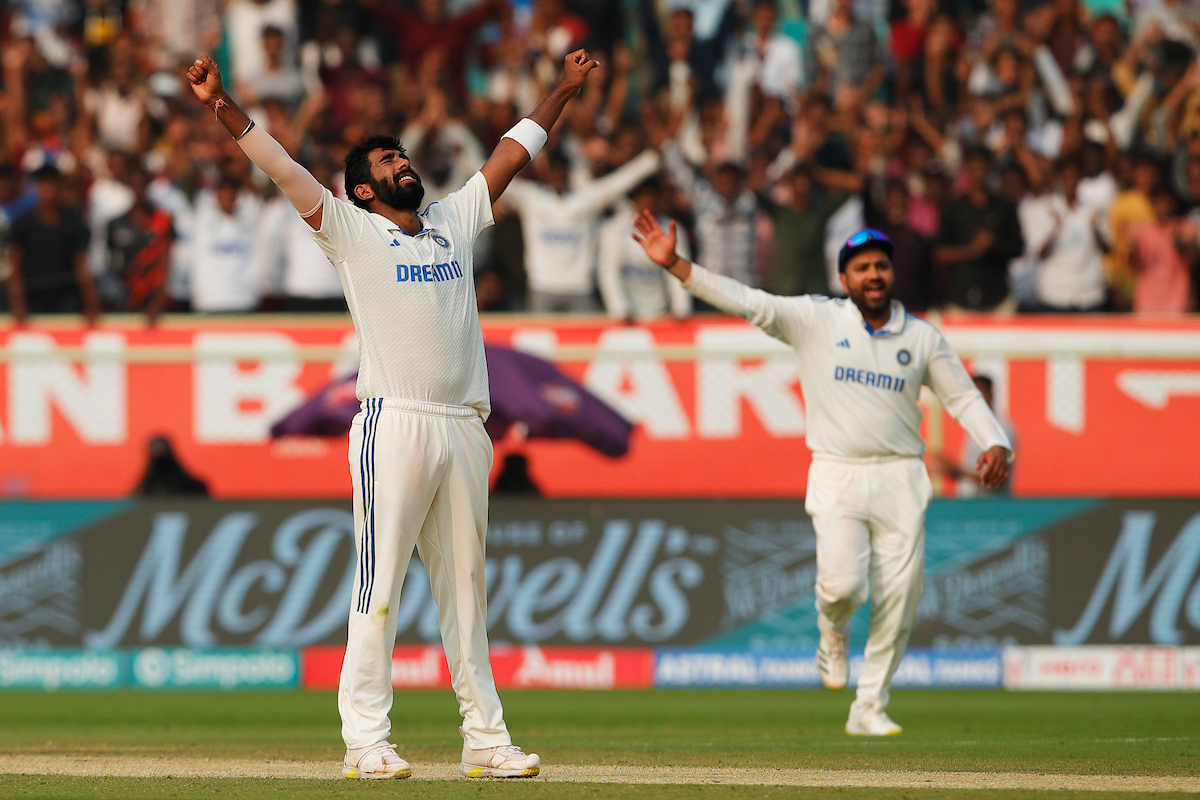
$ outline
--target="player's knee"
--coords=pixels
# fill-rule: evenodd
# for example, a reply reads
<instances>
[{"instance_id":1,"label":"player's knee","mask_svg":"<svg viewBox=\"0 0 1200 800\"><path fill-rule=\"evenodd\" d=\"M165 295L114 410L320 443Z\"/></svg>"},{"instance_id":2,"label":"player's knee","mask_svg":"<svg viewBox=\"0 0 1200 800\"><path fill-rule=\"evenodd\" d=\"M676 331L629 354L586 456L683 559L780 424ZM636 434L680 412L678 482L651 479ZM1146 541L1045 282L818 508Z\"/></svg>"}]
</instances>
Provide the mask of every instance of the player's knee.
<instances>
[{"instance_id":1,"label":"player's knee","mask_svg":"<svg viewBox=\"0 0 1200 800\"><path fill-rule=\"evenodd\" d=\"M865 581L860 580L855 576L843 576L829 579L823 579L817 582L816 589L817 593L824 602L832 605L849 604L857 607L866 601L868 589Z\"/></svg>"}]
</instances>

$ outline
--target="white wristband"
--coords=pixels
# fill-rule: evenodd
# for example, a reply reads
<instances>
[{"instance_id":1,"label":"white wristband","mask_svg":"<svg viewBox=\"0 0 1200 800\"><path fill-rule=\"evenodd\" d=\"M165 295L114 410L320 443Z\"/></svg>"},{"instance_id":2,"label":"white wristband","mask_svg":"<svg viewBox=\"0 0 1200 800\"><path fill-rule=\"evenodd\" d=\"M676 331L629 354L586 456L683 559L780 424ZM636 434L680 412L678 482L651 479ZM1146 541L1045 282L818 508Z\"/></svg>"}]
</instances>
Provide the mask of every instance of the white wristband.
<instances>
[{"instance_id":1,"label":"white wristband","mask_svg":"<svg viewBox=\"0 0 1200 800\"><path fill-rule=\"evenodd\" d=\"M510 138L523 146L529 154L530 158L534 158L547 141L548 135L547 131L530 118L523 118L510 129L502 138Z\"/></svg>"}]
</instances>

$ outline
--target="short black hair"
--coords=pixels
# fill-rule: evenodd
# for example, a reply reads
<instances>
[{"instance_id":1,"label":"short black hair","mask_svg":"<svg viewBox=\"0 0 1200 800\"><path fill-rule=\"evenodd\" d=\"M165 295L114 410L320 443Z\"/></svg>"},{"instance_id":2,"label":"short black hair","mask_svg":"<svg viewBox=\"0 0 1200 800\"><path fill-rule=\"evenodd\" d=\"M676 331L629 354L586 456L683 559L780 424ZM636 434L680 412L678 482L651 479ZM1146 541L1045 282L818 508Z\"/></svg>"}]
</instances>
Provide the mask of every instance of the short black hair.
<instances>
[{"instance_id":1,"label":"short black hair","mask_svg":"<svg viewBox=\"0 0 1200 800\"><path fill-rule=\"evenodd\" d=\"M347 197L357 206L366 208L367 204L356 196L355 190L358 185L369 183L371 179L369 153L377 149L398 151L402 157L407 158L407 154L398 137L384 134L377 134L362 139L349 151L344 160L345 169L344 184Z\"/></svg>"},{"instance_id":2,"label":"short black hair","mask_svg":"<svg viewBox=\"0 0 1200 800\"><path fill-rule=\"evenodd\" d=\"M660 192L663 187L662 181L657 173L649 176L630 189L627 195L631 199L643 192Z\"/></svg>"},{"instance_id":3,"label":"short black hair","mask_svg":"<svg viewBox=\"0 0 1200 800\"><path fill-rule=\"evenodd\" d=\"M47 162L32 172L30 176L34 181L38 182L50 180L59 180L62 176L61 172L52 162Z\"/></svg>"}]
</instances>

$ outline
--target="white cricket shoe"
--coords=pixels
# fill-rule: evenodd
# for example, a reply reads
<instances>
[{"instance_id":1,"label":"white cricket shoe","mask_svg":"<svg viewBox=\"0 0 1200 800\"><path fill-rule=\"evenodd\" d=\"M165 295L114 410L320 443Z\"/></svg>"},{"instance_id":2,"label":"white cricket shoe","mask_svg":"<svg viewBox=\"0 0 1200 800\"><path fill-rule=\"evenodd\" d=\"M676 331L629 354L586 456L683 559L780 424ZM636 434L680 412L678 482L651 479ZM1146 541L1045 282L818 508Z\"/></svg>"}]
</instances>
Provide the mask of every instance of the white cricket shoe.
<instances>
[{"instance_id":1,"label":"white cricket shoe","mask_svg":"<svg viewBox=\"0 0 1200 800\"><path fill-rule=\"evenodd\" d=\"M891 720L885 712L874 703L861 703L856 701L851 707L849 717L845 727L846 734L861 736L887 736L898 735L902 733L903 728Z\"/></svg>"},{"instance_id":2,"label":"white cricket shoe","mask_svg":"<svg viewBox=\"0 0 1200 800\"><path fill-rule=\"evenodd\" d=\"M371 746L347 751L343 765L343 777L349 779L399 779L412 777L411 765L397 754L395 745L388 742L381 742Z\"/></svg>"},{"instance_id":3,"label":"white cricket shoe","mask_svg":"<svg viewBox=\"0 0 1200 800\"><path fill-rule=\"evenodd\" d=\"M820 631L820 639L816 659L818 674L824 686L829 689L838 690L844 689L848 683L849 667L848 646L849 632L848 628L842 632L835 631L822 613L818 618L818 627Z\"/></svg>"},{"instance_id":4,"label":"white cricket shoe","mask_svg":"<svg viewBox=\"0 0 1200 800\"><path fill-rule=\"evenodd\" d=\"M538 776L540 769L540 758L536 753L525 754L520 747L511 744L477 750L470 749L464 741L460 771L463 776L470 778L517 778Z\"/></svg>"}]
</instances>

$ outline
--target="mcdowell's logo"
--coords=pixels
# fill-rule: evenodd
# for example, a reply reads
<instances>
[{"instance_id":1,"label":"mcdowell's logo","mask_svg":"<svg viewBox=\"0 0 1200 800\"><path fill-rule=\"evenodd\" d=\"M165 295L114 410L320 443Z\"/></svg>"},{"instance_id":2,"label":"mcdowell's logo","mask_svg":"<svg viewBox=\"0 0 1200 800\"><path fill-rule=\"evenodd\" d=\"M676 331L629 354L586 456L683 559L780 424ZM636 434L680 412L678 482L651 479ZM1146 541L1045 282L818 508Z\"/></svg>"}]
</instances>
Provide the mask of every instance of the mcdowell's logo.
<instances>
[{"instance_id":1,"label":"mcdowell's logo","mask_svg":"<svg viewBox=\"0 0 1200 800\"><path fill-rule=\"evenodd\" d=\"M1107 641L1119 642L1148 608L1148 637L1155 645L1179 645L1189 639L1194 641L1200 628L1200 583L1197 579L1200 565L1200 513L1191 517L1153 569L1149 570L1148 555L1157 516L1153 511L1131 511L1124 514L1121 532L1098 579L1082 614L1071 629L1054 631L1053 640L1057 645L1079 645L1092 639L1106 609L1111 609L1106 634L1100 637ZM1181 616L1185 616L1191 630L1180 630Z\"/></svg>"},{"instance_id":2,"label":"mcdowell's logo","mask_svg":"<svg viewBox=\"0 0 1200 800\"><path fill-rule=\"evenodd\" d=\"M208 531L196 532L192 512L175 511L155 513L150 534L116 604L103 628L85 633L84 646L97 649L154 644L179 644L200 648L235 642L273 647L295 647L343 638L355 565L352 547L353 517L347 510L317 507L296 513L264 532L259 513L242 510L224 513ZM500 627L506 639L530 644L548 641L657 643L671 639L687 625L706 572L700 558L709 555L715 544L665 521L609 519L596 532L583 520L532 521L507 524L497 535L513 540L509 549L486 563L489 629ZM423 568L411 565L397 610L398 630L429 642L439 639L438 614ZM270 557L256 559L245 554L249 544L270 543Z\"/></svg>"}]
</instances>

